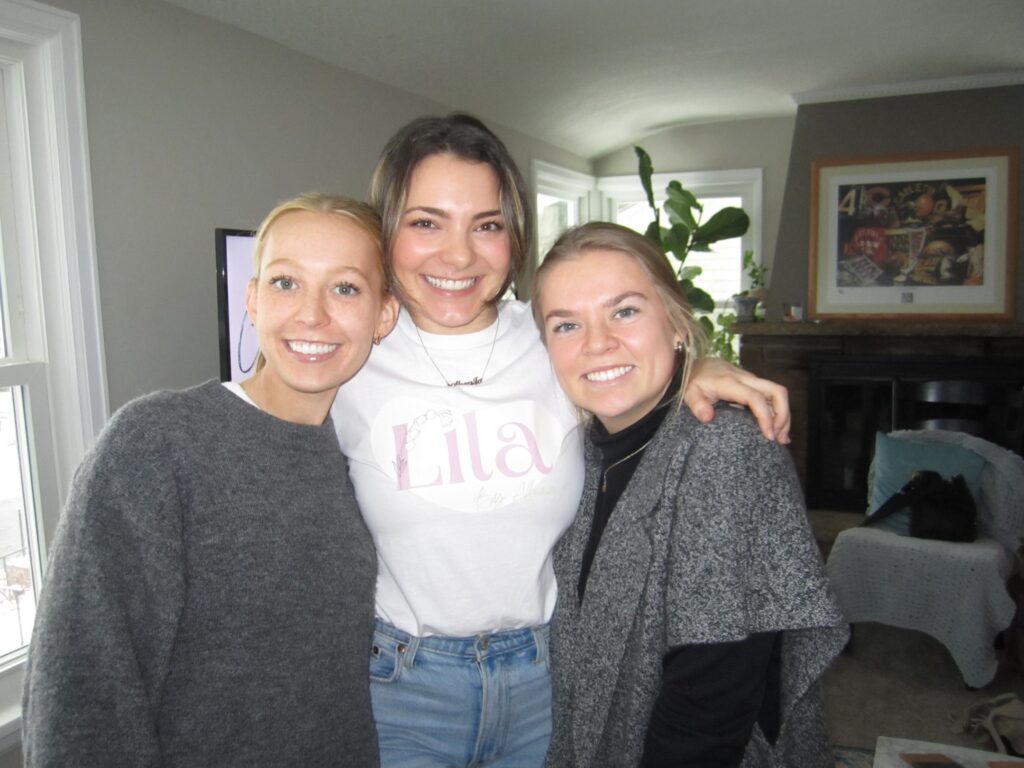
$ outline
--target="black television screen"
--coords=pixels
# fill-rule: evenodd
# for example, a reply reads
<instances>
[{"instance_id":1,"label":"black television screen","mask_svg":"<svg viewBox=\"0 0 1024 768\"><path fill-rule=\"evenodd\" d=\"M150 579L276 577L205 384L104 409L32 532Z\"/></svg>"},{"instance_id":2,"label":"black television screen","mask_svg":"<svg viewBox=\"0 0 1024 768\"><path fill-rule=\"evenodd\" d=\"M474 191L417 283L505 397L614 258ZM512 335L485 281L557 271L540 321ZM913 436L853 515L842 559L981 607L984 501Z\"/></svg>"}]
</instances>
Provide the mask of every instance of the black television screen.
<instances>
[{"instance_id":1,"label":"black television screen","mask_svg":"<svg viewBox=\"0 0 1024 768\"><path fill-rule=\"evenodd\" d=\"M222 381L239 381L249 377L252 372L258 351L258 341L246 311L245 302L247 285L253 274L253 252L255 244L254 232L247 230L216 228L216 260L218 283L218 305L220 360L220 377Z\"/></svg>"}]
</instances>

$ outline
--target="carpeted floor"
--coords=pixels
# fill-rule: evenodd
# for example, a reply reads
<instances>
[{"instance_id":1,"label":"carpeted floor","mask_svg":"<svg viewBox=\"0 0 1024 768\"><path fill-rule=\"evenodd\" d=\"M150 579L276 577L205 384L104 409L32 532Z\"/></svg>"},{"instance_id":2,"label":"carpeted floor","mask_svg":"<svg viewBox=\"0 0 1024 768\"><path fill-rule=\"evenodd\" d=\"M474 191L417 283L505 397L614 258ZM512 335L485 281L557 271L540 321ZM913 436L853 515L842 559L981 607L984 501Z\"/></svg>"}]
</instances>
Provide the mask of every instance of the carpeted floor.
<instances>
[{"instance_id":1,"label":"carpeted floor","mask_svg":"<svg viewBox=\"0 0 1024 768\"><path fill-rule=\"evenodd\" d=\"M883 735L991 750L995 747L988 738L954 733L950 723L968 707L1009 691L1024 697L1024 675L1006 652L996 678L984 688L973 690L966 687L951 657L942 645L923 633L870 623L855 625L853 646L837 660L825 678L826 711L833 744L872 750L878 736Z\"/></svg>"},{"instance_id":2,"label":"carpeted floor","mask_svg":"<svg viewBox=\"0 0 1024 768\"><path fill-rule=\"evenodd\" d=\"M874 754L874 750L852 747L838 747L835 751L836 762L835 763L835 768L872 768Z\"/></svg>"}]
</instances>

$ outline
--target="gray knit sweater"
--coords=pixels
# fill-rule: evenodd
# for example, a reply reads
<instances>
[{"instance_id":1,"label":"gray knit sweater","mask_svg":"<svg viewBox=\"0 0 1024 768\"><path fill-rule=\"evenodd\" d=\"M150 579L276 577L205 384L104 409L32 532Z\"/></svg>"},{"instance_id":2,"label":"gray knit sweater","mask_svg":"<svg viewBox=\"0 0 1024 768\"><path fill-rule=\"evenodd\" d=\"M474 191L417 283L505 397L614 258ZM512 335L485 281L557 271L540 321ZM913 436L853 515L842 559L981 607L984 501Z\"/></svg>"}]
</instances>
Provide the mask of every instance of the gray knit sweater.
<instances>
[{"instance_id":1,"label":"gray knit sweater","mask_svg":"<svg viewBox=\"0 0 1024 768\"><path fill-rule=\"evenodd\" d=\"M755 633L782 632L781 730L776 744L769 744L756 725L742 762L743 768L826 768L834 763L826 736L819 692L819 678L846 641L847 629L824 574L790 458L782 447L761 437L750 414L728 407L719 408L712 424L700 424L685 407L666 416L613 512L593 562L582 605L576 592L585 544L589 536L600 473L599 459L592 444L587 446L587 474L578 516L555 549L555 571L561 588L553 621L552 642L554 731L547 761L548 768L627 768L639 764L650 715L660 686L663 655L677 646L735 641Z\"/></svg>"},{"instance_id":2,"label":"gray knit sweater","mask_svg":"<svg viewBox=\"0 0 1024 768\"><path fill-rule=\"evenodd\" d=\"M27 766L359 766L379 764L367 684L376 562L371 538L359 514L331 420L319 428L293 424L262 413L213 381L185 391L156 393L129 403L115 415L78 471L52 547L31 645L24 692L24 752Z\"/></svg>"}]
</instances>

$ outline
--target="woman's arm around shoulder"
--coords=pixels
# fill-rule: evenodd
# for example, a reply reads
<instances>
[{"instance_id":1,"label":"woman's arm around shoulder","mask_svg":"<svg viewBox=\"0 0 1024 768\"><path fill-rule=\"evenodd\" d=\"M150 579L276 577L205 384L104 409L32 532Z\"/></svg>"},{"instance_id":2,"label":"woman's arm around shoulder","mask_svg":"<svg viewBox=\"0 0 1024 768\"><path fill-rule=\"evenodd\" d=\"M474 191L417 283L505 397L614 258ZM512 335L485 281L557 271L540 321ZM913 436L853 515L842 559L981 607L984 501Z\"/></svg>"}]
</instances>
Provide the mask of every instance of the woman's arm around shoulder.
<instances>
[{"instance_id":1,"label":"woman's arm around shoulder","mask_svg":"<svg viewBox=\"0 0 1024 768\"><path fill-rule=\"evenodd\" d=\"M684 393L684 400L696 417L703 422L711 421L715 415L714 405L718 402L727 402L746 406L755 416L762 432L766 438L787 445L790 441L791 415L788 394L786 387L759 377L717 358L703 358L695 362L693 375Z\"/></svg>"}]
</instances>

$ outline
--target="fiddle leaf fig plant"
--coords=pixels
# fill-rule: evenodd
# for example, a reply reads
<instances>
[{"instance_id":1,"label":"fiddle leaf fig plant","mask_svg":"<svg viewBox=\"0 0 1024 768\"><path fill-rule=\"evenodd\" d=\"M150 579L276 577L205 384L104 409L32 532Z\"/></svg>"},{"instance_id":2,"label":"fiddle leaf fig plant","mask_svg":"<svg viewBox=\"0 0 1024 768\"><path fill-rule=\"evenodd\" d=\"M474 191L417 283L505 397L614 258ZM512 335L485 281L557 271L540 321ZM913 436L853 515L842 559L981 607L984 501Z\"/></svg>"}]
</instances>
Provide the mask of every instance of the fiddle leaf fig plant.
<instances>
[{"instance_id":1,"label":"fiddle leaf fig plant","mask_svg":"<svg viewBox=\"0 0 1024 768\"><path fill-rule=\"evenodd\" d=\"M663 207L668 220L663 227L661 212L656 202L652 187L653 165L649 154L639 146L634 146L638 161L639 177L654 218L644 234L664 253L672 255L678 263L676 277L688 301L698 315L698 319L710 339L710 352L733 362L735 357L728 321L716 325L709 315L716 309L714 299L693 282L703 273L700 267L686 264L687 256L692 252L711 252L711 245L719 241L743 236L750 226L749 216L739 207L725 207L703 222L703 207L695 195L675 180L670 181L665 190L666 198Z\"/></svg>"}]
</instances>

